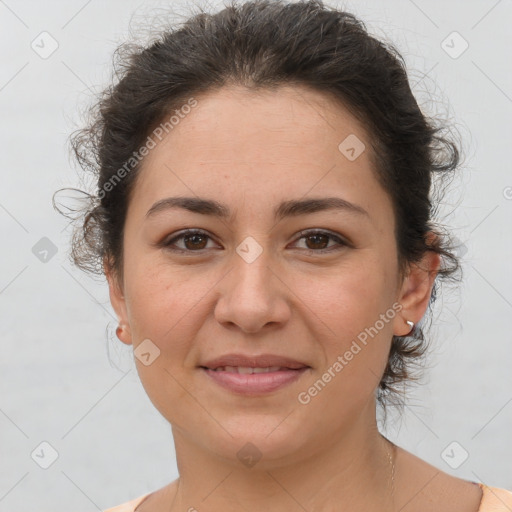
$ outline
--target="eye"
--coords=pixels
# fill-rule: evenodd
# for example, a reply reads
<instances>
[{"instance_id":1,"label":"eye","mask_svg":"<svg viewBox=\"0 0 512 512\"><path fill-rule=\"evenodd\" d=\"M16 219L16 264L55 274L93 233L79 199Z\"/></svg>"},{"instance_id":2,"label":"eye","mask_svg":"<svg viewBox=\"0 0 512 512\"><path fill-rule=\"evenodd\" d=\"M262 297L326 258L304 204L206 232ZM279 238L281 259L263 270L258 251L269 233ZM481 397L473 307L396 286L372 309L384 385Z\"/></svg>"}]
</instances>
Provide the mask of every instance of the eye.
<instances>
[{"instance_id":1,"label":"eye","mask_svg":"<svg viewBox=\"0 0 512 512\"><path fill-rule=\"evenodd\" d=\"M310 247L306 247L305 250L309 252L324 252L341 249L339 246L348 246L349 244L339 237L328 231L316 230L309 231L303 231L300 233L301 237L298 240L304 239L307 244L310 240ZM337 243L338 247L334 246L328 247L329 239L333 240Z\"/></svg>"},{"instance_id":2,"label":"eye","mask_svg":"<svg viewBox=\"0 0 512 512\"><path fill-rule=\"evenodd\" d=\"M163 241L161 245L174 251L180 252L198 252L206 248L206 241L211 238L208 234L200 230L188 230L170 239ZM173 247L177 241L181 241L182 239L185 247Z\"/></svg>"}]
</instances>

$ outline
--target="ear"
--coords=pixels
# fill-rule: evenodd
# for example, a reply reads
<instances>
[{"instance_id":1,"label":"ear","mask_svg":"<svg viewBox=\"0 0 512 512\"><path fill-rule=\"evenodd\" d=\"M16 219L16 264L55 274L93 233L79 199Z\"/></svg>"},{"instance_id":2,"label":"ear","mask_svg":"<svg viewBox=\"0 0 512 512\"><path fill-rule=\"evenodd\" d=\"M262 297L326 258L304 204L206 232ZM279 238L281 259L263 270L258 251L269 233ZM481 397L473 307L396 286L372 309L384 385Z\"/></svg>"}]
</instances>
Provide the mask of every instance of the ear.
<instances>
[{"instance_id":1,"label":"ear","mask_svg":"<svg viewBox=\"0 0 512 512\"><path fill-rule=\"evenodd\" d=\"M428 250L419 263L410 264L407 275L404 279L398 297L398 301L403 307L399 315L396 316L394 322L394 334L397 336L405 336L411 331L411 327L405 322L411 321L417 324L424 315L429 303L434 283L441 263L441 256L434 251ZM429 246L432 242L430 240L437 235L431 232L428 236Z\"/></svg>"},{"instance_id":2,"label":"ear","mask_svg":"<svg viewBox=\"0 0 512 512\"><path fill-rule=\"evenodd\" d=\"M103 261L104 272L107 279L109 290L110 302L119 320L119 324L122 328L118 335L119 339L124 343L128 345L132 344L129 320L126 302L124 295L122 283L110 264L106 256Z\"/></svg>"}]
</instances>

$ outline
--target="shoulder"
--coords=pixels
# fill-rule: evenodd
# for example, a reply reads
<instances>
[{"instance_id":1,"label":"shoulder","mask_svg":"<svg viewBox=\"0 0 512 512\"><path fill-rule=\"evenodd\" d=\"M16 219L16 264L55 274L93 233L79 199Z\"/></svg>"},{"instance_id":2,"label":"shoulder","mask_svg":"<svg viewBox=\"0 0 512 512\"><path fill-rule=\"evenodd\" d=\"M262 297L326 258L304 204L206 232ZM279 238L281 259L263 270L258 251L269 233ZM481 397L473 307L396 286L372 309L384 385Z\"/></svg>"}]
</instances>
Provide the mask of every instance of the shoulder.
<instances>
[{"instance_id":1,"label":"shoulder","mask_svg":"<svg viewBox=\"0 0 512 512\"><path fill-rule=\"evenodd\" d=\"M445 472L402 448L397 447L396 458L396 472L395 477L397 484L395 498L399 509L403 512L416 512L420 510L424 512L452 512L456 510L460 512L481 512L479 508L483 497L483 490L477 483L458 478Z\"/></svg>"},{"instance_id":2,"label":"shoulder","mask_svg":"<svg viewBox=\"0 0 512 512\"><path fill-rule=\"evenodd\" d=\"M149 493L143 495L131 500L124 503L107 509L102 512L134 512L135 508L147 497L151 494Z\"/></svg>"},{"instance_id":3,"label":"shoulder","mask_svg":"<svg viewBox=\"0 0 512 512\"><path fill-rule=\"evenodd\" d=\"M482 489L483 493L481 504L478 512L510 512L512 509L512 492L506 489L490 486L483 484L479 484Z\"/></svg>"}]
</instances>

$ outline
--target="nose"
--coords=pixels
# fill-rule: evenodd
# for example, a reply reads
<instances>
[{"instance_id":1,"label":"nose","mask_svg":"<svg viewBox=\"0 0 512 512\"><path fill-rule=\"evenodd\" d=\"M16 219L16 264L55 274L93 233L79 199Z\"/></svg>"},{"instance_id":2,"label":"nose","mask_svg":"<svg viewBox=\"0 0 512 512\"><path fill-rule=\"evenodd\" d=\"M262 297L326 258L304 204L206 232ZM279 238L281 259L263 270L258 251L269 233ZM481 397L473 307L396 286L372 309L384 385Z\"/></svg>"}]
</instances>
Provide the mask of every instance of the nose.
<instances>
[{"instance_id":1,"label":"nose","mask_svg":"<svg viewBox=\"0 0 512 512\"><path fill-rule=\"evenodd\" d=\"M289 299L292 294L286 283L280 278L277 266L265 255L269 252L264 251L255 261L248 262L235 253L233 257L233 268L219 284L219 297L215 309L215 316L218 322L229 328L236 326L245 333L256 333L269 326L277 328L284 325L290 317L290 308Z\"/></svg>"}]
</instances>

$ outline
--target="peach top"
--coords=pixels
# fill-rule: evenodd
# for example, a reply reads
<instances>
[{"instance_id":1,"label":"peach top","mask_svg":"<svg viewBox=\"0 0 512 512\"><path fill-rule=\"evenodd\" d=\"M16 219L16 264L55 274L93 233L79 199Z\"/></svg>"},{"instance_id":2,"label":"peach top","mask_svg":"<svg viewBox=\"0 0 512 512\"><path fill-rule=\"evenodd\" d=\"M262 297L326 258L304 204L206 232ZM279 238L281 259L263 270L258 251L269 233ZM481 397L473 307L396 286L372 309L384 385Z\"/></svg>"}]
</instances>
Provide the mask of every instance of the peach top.
<instances>
[{"instance_id":1,"label":"peach top","mask_svg":"<svg viewBox=\"0 0 512 512\"><path fill-rule=\"evenodd\" d=\"M483 494L480 506L477 512L510 512L512 509L512 492L506 489L495 487L485 485L485 484L473 482L481 488L483 492ZM104 511L102 512L134 512L137 506L141 504L152 493L148 493L132 500Z\"/></svg>"}]
</instances>

